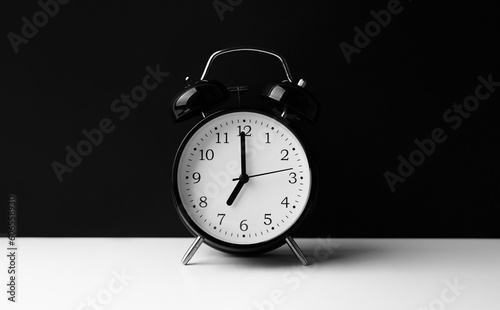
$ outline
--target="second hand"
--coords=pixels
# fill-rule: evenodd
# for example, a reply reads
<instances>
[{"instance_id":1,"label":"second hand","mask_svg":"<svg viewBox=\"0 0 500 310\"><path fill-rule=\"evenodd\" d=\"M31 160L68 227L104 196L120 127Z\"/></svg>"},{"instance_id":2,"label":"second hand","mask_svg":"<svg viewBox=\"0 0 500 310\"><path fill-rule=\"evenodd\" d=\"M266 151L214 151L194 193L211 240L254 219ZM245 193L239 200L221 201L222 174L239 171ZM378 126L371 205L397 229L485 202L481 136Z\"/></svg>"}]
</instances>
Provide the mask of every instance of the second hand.
<instances>
[{"instance_id":1,"label":"second hand","mask_svg":"<svg viewBox=\"0 0 500 310\"><path fill-rule=\"evenodd\" d=\"M292 168L287 168L285 169L284 169L268 172L252 175L248 176L248 178L250 178L260 176L276 173L282 172L294 169ZM232 181L238 181L240 180L239 176L238 178L233 178Z\"/></svg>"}]
</instances>

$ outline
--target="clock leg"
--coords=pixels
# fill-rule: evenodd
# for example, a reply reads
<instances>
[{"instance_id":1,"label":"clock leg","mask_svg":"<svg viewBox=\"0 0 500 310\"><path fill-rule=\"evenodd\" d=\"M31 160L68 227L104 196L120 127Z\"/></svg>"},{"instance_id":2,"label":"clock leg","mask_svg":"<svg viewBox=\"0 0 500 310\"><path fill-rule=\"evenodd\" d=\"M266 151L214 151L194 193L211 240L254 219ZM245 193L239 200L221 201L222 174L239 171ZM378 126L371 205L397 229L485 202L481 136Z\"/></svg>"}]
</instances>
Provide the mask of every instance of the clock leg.
<instances>
[{"instance_id":1,"label":"clock leg","mask_svg":"<svg viewBox=\"0 0 500 310\"><path fill-rule=\"evenodd\" d=\"M304 266L308 265L309 263L307 259L304 254L300 248L291 236L287 236L289 237L286 237L286 243L288 244L292 251Z\"/></svg>"},{"instance_id":2,"label":"clock leg","mask_svg":"<svg viewBox=\"0 0 500 310\"><path fill-rule=\"evenodd\" d=\"M184 265L188 264L188 263L194 255L203 242L204 241L202 237L201 236L197 236L197 237L190 247L189 248L183 257L181 261Z\"/></svg>"}]
</instances>

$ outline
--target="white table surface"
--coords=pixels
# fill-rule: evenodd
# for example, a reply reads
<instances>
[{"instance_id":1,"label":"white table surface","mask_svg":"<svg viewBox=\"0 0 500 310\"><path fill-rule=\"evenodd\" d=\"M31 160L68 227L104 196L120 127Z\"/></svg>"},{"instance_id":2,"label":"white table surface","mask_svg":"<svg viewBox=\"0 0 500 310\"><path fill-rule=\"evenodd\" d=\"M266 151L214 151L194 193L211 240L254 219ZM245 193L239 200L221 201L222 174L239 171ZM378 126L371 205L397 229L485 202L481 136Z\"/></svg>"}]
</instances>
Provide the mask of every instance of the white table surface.
<instances>
[{"instance_id":1,"label":"white table surface","mask_svg":"<svg viewBox=\"0 0 500 310\"><path fill-rule=\"evenodd\" d=\"M303 268L287 246L258 257L242 258L219 252L203 244L188 266L179 262L194 238L17 238L16 285L16 303L7 301L8 238L2 238L0 244L5 254L0 257L0 279L2 283L0 309L205 309L373 309L396 310L445 309L455 310L466 309L500 309L500 240L465 239L300 239L296 240L313 264Z\"/></svg>"}]
</instances>

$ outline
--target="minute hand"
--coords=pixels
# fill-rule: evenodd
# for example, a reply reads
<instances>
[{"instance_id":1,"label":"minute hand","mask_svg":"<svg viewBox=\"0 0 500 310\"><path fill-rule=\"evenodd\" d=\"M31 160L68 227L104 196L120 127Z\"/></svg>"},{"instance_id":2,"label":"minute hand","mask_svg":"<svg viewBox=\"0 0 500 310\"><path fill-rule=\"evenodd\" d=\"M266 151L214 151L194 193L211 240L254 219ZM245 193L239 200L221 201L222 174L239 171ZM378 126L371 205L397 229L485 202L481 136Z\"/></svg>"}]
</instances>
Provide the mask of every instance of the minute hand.
<instances>
[{"instance_id":1,"label":"minute hand","mask_svg":"<svg viewBox=\"0 0 500 310\"><path fill-rule=\"evenodd\" d=\"M248 176L248 178L250 178L260 176L271 174L282 172L294 169L292 168L288 168L284 169L278 170L262 173ZM241 179L239 178L235 178L231 180L233 181L237 181Z\"/></svg>"}]
</instances>

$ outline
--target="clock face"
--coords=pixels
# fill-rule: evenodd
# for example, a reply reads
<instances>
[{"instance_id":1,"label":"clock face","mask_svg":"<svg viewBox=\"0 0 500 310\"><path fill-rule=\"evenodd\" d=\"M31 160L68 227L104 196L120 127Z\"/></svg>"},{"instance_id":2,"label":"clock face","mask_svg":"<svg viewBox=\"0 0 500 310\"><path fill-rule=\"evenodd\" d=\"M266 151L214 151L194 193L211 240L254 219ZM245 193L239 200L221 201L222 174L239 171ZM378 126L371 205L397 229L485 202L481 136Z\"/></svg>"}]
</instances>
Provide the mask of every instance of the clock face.
<instances>
[{"instance_id":1,"label":"clock face","mask_svg":"<svg viewBox=\"0 0 500 310\"><path fill-rule=\"evenodd\" d=\"M308 158L301 142L289 128L275 118L259 112L238 110L210 116L194 128L184 140L177 154L174 166L174 192L180 213L189 226L198 233L213 240L236 245L251 245L270 241L284 235L299 219L306 209L311 190L312 179ZM242 165L245 169L243 178Z\"/></svg>"}]
</instances>

